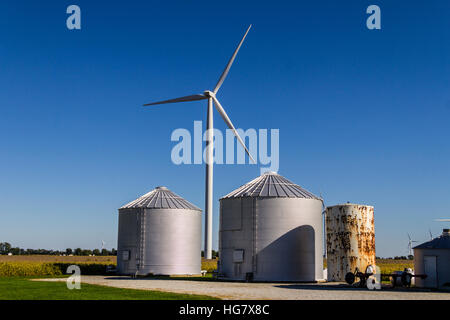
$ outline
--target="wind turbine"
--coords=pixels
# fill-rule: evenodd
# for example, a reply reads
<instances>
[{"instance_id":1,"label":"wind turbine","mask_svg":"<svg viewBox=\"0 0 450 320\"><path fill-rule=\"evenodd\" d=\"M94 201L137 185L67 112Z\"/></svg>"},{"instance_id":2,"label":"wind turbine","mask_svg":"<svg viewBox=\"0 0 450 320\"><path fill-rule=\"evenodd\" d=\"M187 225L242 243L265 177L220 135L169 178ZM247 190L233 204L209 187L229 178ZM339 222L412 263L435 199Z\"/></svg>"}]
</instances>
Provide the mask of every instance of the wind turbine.
<instances>
[{"instance_id":1,"label":"wind turbine","mask_svg":"<svg viewBox=\"0 0 450 320\"><path fill-rule=\"evenodd\" d=\"M212 199L213 185L213 150L214 146L213 137L213 104L226 124L232 131L241 145L254 163L256 162L251 155L244 142L239 135L224 109L216 97L216 95L228 74L237 54L247 35L252 25L250 25L244 35L236 49L227 64L216 85L212 91L208 90L205 91L201 94L197 94L161 101L144 104L144 106L172 103L194 101L203 100L207 100L207 110L206 153L205 206L205 239L204 246L205 258L210 259L212 258L212 223L213 203Z\"/></svg>"},{"instance_id":2,"label":"wind turbine","mask_svg":"<svg viewBox=\"0 0 450 320\"><path fill-rule=\"evenodd\" d=\"M442 222L450 222L450 219L448 218L444 218L442 219L435 219L435 221Z\"/></svg>"},{"instance_id":3,"label":"wind turbine","mask_svg":"<svg viewBox=\"0 0 450 320\"><path fill-rule=\"evenodd\" d=\"M416 242L418 242L420 241L412 240L410 235L411 234L407 233L409 239L408 243L408 247L409 255L412 255L412 244Z\"/></svg>"}]
</instances>

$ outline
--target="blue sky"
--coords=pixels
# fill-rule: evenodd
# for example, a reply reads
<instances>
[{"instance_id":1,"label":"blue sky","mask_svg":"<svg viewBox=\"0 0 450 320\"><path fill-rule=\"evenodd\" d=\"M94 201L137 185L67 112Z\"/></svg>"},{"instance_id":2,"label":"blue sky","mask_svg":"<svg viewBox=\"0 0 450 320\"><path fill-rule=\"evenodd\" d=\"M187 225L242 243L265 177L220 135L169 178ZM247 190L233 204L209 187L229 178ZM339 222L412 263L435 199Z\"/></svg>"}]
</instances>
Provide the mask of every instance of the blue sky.
<instances>
[{"instance_id":1,"label":"blue sky","mask_svg":"<svg viewBox=\"0 0 450 320\"><path fill-rule=\"evenodd\" d=\"M236 127L280 129L280 174L316 194L322 194L328 206L347 201L375 205L377 256L406 255L408 231L417 240L427 240L429 227L436 236L445 225L432 219L450 216L450 131L450 3L446 1L257 1L253 2L231 1L52 1L1 1L0 8L0 203L0 240L28 248L99 247L103 239L109 248L117 246L117 208L159 185L164 185L200 207L204 207L204 165L173 165L169 155L175 143L170 141L171 132L178 127L192 130L194 120L205 120L205 102L195 102L144 109L142 103L211 90L248 24L254 25L218 95ZM217 245L219 197L259 175L259 165L217 165L214 174L214 249ZM66 28L66 7L72 4L80 5L82 13L82 30L72 32ZM372 3L381 7L381 30L368 30L365 25L367 8ZM215 113L215 126L224 131L225 125Z\"/></svg>"}]
</instances>

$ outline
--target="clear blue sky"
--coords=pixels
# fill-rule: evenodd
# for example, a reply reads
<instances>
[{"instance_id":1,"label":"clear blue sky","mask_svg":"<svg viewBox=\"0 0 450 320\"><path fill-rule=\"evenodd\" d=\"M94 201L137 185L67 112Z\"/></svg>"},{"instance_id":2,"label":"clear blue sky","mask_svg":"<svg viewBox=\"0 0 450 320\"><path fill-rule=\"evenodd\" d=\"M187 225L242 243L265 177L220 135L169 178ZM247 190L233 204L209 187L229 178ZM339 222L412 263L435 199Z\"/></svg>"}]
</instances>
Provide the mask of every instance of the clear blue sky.
<instances>
[{"instance_id":1,"label":"clear blue sky","mask_svg":"<svg viewBox=\"0 0 450 320\"><path fill-rule=\"evenodd\" d=\"M254 24L220 93L220 99L236 126L242 128L280 128L280 174L318 195L322 193L327 205L351 201L375 206L377 256L406 255L408 231L418 240L427 240L429 227L436 236L446 224L433 222L433 218L450 217L450 89L450 2L442 1L232 1L8 1L0 2L0 239L25 248L99 247L103 239L109 248L117 246L117 208L159 185L165 185L200 207L204 207L204 165L176 166L170 160L170 134L176 128L192 129L194 120L205 120L205 102L196 102L145 109L140 105L153 100L200 92L213 87L248 24ZM218 230L218 198L259 175L259 166L219 165L215 167L214 204L214 231ZM66 27L66 7L71 4L80 5L82 13L82 31L69 31ZM381 6L382 29L371 31L366 28L366 9L371 3ZM216 113L215 123L222 131L225 127ZM216 232L213 246L217 248Z\"/></svg>"}]
</instances>

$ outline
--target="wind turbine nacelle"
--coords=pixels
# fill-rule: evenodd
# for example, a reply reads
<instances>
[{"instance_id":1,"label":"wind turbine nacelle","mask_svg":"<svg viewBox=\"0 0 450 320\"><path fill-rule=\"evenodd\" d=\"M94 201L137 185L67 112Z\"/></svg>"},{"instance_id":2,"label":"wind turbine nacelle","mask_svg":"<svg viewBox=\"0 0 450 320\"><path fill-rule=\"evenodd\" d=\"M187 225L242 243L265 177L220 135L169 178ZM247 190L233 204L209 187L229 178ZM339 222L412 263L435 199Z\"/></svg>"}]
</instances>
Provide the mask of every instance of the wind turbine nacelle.
<instances>
[{"instance_id":1,"label":"wind turbine nacelle","mask_svg":"<svg viewBox=\"0 0 450 320\"><path fill-rule=\"evenodd\" d=\"M215 96L214 92L207 90L205 92L204 90L204 95L208 97L212 97Z\"/></svg>"}]
</instances>

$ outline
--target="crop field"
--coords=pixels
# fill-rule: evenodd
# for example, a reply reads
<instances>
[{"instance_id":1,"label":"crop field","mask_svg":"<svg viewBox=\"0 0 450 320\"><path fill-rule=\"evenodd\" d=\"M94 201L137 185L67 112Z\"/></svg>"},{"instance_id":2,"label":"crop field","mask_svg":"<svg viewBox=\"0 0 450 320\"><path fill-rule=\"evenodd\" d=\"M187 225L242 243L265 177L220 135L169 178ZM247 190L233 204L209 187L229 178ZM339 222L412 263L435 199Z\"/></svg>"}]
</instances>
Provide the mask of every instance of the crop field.
<instances>
[{"instance_id":1,"label":"crop field","mask_svg":"<svg viewBox=\"0 0 450 320\"><path fill-rule=\"evenodd\" d=\"M43 276L47 275L52 276L63 275L69 265L74 264L80 266L82 274L89 275L105 275L107 266L116 267L116 256L67 256L45 255L20 255L12 256L0 255L0 277L23 276ZM217 269L217 260L213 259L210 260L202 259L202 269L210 273Z\"/></svg>"},{"instance_id":2,"label":"crop field","mask_svg":"<svg viewBox=\"0 0 450 320\"><path fill-rule=\"evenodd\" d=\"M56 271L52 271L52 267L56 264L61 267L70 264L79 264L85 267L89 265L96 265L98 270L99 267L108 265L115 266L116 264L116 256L70 256L36 255L22 255L12 256L0 255L0 276L5 276L6 275L2 270L2 265L5 269L5 263L13 267L20 267L25 268L27 265L29 268L41 266L44 268L42 275L54 275L63 274ZM388 274L394 271L403 271L404 268L413 268L413 260L377 259L376 264L380 267L382 274ZM206 270L208 272L212 272L217 269L217 259L202 259L202 270ZM39 273L35 272L30 274L16 274L19 275L39 275ZM324 268L326 268L326 259L324 262ZM88 272L91 274L94 272Z\"/></svg>"},{"instance_id":3,"label":"crop field","mask_svg":"<svg viewBox=\"0 0 450 320\"><path fill-rule=\"evenodd\" d=\"M115 266L116 256L96 256L63 256L41 255L18 255L16 256L0 256L0 277L29 276L43 276L47 275L51 276L60 275L64 275L69 265L75 264L80 267L82 274L88 275L97 274L106 274L107 266Z\"/></svg>"},{"instance_id":4,"label":"crop field","mask_svg":"<svg viewBox=\"0 0 450 320\"><path fill-rule=\"evenodd\" d=\"M81 263L93 263L112 264L116 264L116 256L69 256L47 255L16 255L14 256L0 255L0 262L41 262L50 263L54 262L65 263L74 263L72 264Z\"/></svg>"},{"instance_id":5,"label":"crop field","mask_svg":"<svg viewBox=\"0 0 450 320\"><path fill-rule=\"evenodd\" d=\"M387 274L391 273L395 271L403 271L405 267L406 268L409 268L414 269L414 264L413 260L404 260L382 259L377 259L376 264L381 270L382 274Z\"/></svg>"},{"instance_id":6,"label":"crop field","mask_svg":"<svg viewBox=\"0 0 450 320\"><path fill-rule=\"evenodd\" d=\"M395 271L402 271L406 268L414 268L414 264L412 260L405 260L383 259L377 259L376 264L381 270L382 274L387 274L391 273ZM217 269L217 260L213 259L209 260L202 259L202 269L211 272ZM324 260L324 268L326 268L326 260Z\"/></svg>"}]
</instances>

